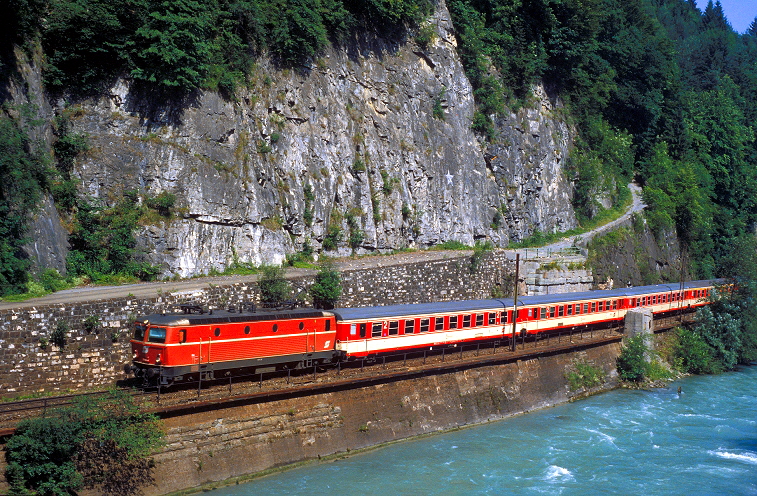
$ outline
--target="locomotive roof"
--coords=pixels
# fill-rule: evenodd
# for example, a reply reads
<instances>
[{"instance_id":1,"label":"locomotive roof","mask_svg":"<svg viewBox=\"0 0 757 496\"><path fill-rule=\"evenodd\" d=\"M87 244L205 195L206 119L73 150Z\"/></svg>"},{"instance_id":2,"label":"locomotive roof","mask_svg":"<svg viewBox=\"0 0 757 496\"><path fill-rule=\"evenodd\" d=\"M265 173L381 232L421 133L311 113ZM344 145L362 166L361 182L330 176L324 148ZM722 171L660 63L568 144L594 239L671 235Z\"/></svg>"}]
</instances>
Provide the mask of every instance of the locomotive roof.
<instances>
[{"instance_id":1,"label":"locomotive roof","mask_svg":"<svg viewBox=\"0 0 757 496\"><path fill-rule=\"evenodd\" d=\"M280 320L331 317L331 312L314 309L291 309L293 310L276 311L266 310L253 312L249 311L237 312L231 312L223 310L216 310L206 313L175 313L153 314L142 317L140 321L149 321L151 325L171 326L209 325L219 323L252 322L257 321Z\"/></svg>"}]
</instances>

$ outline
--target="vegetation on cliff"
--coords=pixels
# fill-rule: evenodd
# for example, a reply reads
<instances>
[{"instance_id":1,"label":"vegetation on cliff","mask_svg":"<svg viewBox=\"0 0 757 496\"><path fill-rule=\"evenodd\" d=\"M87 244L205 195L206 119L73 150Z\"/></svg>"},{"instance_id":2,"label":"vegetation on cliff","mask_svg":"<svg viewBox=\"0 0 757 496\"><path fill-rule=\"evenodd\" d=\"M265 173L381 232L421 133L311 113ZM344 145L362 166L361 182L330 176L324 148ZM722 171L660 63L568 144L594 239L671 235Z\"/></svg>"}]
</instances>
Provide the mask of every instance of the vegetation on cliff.
<instances>
[{"instance_id":1,"label":"vegetation on cliff","mask_svg":"<svg viewBox=\"0 0 757 496\"><path fill-rule=\"evenodd\" d=\"M676 228L696 277L708 277L723 273L727 247L757 224L757 145L753 126L757 113L757 22L745 34L734 33L717 1L700 10L687 0L519 0L448 0L459 43L458 49L478 105L471 126L484 138L497 141L497 118L510 109L531 105L531 89L538 81L568 104L566 114L580 130L567 167L575 182L574 206L583 224L626 199L625 185L632 177L644 184L648 224L656 231ZM13 76L12 44L43 50L45 86L50 95L74 100L103 92L117 77L130 76L145 98L181 106L199 89L217 90L230 99L247 80L260 56L271 57L280 67L299 68L312 63L329 43L349 45L365 35L405 41L411 33L424 50L435 37L426 20L435 4L430 0L187 0L150 2L146 0L13 0L0 7L10 29L1 36L3 88ZM4 294L23 291L28 265L18 251L26 239L29 215L47 189L52 193L58 208L72 215L72 271L91 275L121 273L148 278L154 270L139 263L129 230L137 227L129 199L109 199L109 205L96 205L77 197L77 184L70 174L78 154L87 152L86 137L69 131L64 114L55 122L56 175L39 174L45 167L18 118L5 108L0 139L10 152L0 171L3 177L24 176L20 186L4 180L2 202L11 214L1 227L4 241L0 249L0 283ZM332 249L343 234L334 230L323 242L324 249ZM350 244L359 244L364 232L350 228ZM304 222L312 224L311 198Z\"/></svg>"}]
</instances>

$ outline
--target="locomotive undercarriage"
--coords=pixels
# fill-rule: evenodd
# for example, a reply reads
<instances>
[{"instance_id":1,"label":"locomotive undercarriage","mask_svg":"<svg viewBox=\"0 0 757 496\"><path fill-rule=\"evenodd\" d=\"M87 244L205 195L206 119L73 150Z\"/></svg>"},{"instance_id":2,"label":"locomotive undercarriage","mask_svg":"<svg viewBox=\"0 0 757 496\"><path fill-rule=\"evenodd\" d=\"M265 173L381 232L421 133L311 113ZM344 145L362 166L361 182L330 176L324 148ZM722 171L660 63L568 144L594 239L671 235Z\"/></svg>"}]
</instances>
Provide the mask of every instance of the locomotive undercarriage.
<instances>
[{"instance_id":1,"label":"locomotive undercarriage","mask_svg":"<svg viewBox=\"0 0 757 496\"><path fill-rule=\"evenodd\" d=\"M141 379L145 384L167 386L184 382L210 381L227 377L231 375L239 376L310 369L315 366L322 366L338 362L339 355L333 351L326 351L279 357L272 357L222 362L215 362L182 366L167 367L137 363L127 366L137 379Z\"/></svg>"}]
</instances>

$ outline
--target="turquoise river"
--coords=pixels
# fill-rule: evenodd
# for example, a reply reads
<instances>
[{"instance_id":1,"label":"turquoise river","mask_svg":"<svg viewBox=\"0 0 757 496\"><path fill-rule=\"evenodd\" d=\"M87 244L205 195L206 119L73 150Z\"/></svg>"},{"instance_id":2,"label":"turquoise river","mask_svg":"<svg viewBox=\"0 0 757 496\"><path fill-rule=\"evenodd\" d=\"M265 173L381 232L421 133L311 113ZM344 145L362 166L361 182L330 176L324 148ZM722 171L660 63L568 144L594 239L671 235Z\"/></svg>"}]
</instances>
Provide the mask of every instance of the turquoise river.
<instances>
[{"instance_id":1,"label":"turquoise river","mask_svg":"<svg viewBox=\"0 0 757 496\"><path fill-rule=\"evenodd\" d=\"M500 421L394 444L336 461L316 463L214 491L212 496L269 495L417 495L523 494L736 495L757 495L757 365L727 374L686 378L672 383L668 388L646 391L620 389L579 401Z\"/></svg>"}]
</instances>

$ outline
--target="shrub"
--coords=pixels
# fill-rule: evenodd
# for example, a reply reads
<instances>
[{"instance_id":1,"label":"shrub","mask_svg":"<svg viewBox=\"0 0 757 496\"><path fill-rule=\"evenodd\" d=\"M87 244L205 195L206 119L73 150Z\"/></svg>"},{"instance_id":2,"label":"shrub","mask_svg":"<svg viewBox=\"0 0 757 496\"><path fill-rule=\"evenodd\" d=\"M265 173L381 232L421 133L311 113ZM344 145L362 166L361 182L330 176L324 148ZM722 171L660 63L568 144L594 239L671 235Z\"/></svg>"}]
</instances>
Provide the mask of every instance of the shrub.
<instances>
[{"instance_id":1,"label":"shrub","mask_svg":"<svg viewBox=\"0 0 757 496\"><path fill-rule=\"evenodd\" d=\"M39 277L40 282L46 291L53 292L65 289L68 285L65 280L56 269L47 269L41 273Z\"/></svg>"},{"instance_id":2,"label":"shrub","mask_svg":"<svg viewBox=\"0 0 757 496\"><path fill-rule=\"evenodd\" d=\"M601 385L605 380L605 376L604 372L601 368L584 361L576 361L573 365L573 369L566 372L565 376L568 381L570 391L574 391L583 388L592 388Z\"/></svg>"},{"instance_id":3,"label":"shrub","mask_svg":"<svg viewBox=\"0 0 757 496\"><path fill-rule=\"evenodd\" d=\"M89 334L98 334L100 329L101 323L99 316L95 315L90 315L86 317L83 323L84 330Z\"/></svg>"},{"instance_id":4,"label":"shrub","mask_svg":"<svg viewBox=\"0 0 757 496\"><path fill-rule=\"evenodd\" d=\"M262 267L262 274L257 284L260 291L261 302L273 306L278 306L285 302L291 294L291 285L284 277L285 273L283 267L269 265Z\"/></svg>"},{"instance_id":5,"label":"shrub","mask_svg":"<svg viewBox=\"0 0 757 496\"><path fill-rule=\"evenodd\" d=\"M322 264L313 284L309 290L311 296L313 300L313 305L318 308L330 309L334 307L342 291L340 274L331 263L327 263Z\"/></svg>"},{"instance_id":6,"label":"shrub","mask_svg":"<svg viewBox=\"0 0 757 496\"><path fill-rule=\"evenodd\" d=\"M12 494L24 494L28 488L40 494L71 494L82 488L95 489L98 494L137 494L141 486L152 482L152 461L146 457L161 443L162 431L157 416L141 413L128 392L114 390L100 396L80 396L74 399L72 406L55 411L49 417L29 419L21 422L6 446L8 464L6 475L12 487Z\"/></svg>"},{"instance_id":7,"label":"shrub","mask_svg":"<svg viewBox=\"0 0 757 496\"><path fill-rule=\"evenodd\" d=\"M707 344L702 336L688 329L678 328L675 332L677 339L673 349L673 358L675 367L683 372L695 374L706 374L718 372L720 368L717 363L714 357L714 350Z\"/></svg>"},{"instance_id":8,"label":"shrub","mask_svg":"<svg viewBox=\"0 0 757 496\"><path fill-rule=\"evenodd\" d=\"M165 217L169 217L171 213L171 208L176 204L176 195L173 194L166 191L163 191L154 197L149 197L145 200L148 207L157 211L161 215Z\"/></svg>"},{"instance_id":9,"label":"shrub","mask_svg":"<svg viewBox=\"0 0 757 496\"><path fill-rule=\"evenodd\" d=\"M334 224L330 224L327 229L327 232L322 243L323 249L326 251L331 251L336 249L339 241L341 241L342 237L342 229L338 225Z\"/></svg>"},{"instance_id":10,"label":"shrub","mask_svg":"<svg viewBox=\"0 0 757 496\"><path fill-rule=\"evenodd\" d=\"M51 332L49 342L57 346L61 349L65 347L67 343L67 339L69 328L68 324L62 320L57 320L55 329Z\"/></svg>"},{"instance_id":11,"label":"shrub","mask_svg":"<svg viewBox=\"0 0 757 496\"><path fill-rule=\"evenodd\" d=\"M619 375L622 380L634 382L639 382L643 380L647 377L649 366L646 357L649 351L646 341L645 336L640 334L630 338L625 343L617 360L617 368Z\"/></svg>"}]
</instances>

